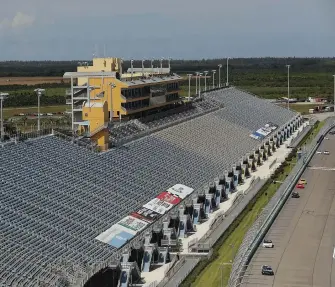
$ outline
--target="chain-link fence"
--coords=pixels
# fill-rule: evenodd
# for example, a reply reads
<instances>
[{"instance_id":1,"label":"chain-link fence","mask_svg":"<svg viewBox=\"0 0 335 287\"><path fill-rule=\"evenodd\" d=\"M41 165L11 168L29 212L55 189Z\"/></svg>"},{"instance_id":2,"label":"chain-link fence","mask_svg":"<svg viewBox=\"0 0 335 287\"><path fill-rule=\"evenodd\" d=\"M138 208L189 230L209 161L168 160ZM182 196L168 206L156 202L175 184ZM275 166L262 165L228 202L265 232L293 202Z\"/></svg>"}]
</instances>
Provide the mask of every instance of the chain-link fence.
<instances>
[{"instance_id":1,"label":"chain-link fence","mask_svg":"<svg viewBox=\"0 0 335 287\"><path fill-rule=\"evenodd\" d=\"M302 157L297 163L291 172L280 187L251 227L246 234L234 260L229 281L229 286L233 287L238 285L242 279L248 263L252 257L258 246L275 219L281 208L283 206L291 191L314 154L320 143L319 138L331 129L335 127L335 123L334 119L328 119L324 126L313 140L306 148L305 157Z\"/></svg>"}]
</instances>

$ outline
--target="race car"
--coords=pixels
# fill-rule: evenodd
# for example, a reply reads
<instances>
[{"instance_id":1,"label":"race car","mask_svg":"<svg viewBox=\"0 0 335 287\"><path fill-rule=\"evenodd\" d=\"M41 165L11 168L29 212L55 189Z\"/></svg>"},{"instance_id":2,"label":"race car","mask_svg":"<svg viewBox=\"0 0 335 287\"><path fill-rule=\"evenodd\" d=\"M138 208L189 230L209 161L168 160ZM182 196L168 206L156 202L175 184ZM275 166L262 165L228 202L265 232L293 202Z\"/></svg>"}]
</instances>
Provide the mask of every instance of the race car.
<instances>
[{"instance_id":1,"label":"race car","mask_svg":"<svg viewBox=\"0 0 335 287\"><path fill-rule=\"evenodd\" d=\"M305 184L306 186L307 183L308 182L304 179L300 179L299 183Z\"/></svg>"},{"instance_id":2,"label":"race car","mask_svg":"<svg viewBox=\"0 0 335 287\"><path fill-rule=\"evenodd\" d=\"M300 189L304 189L305 188L304 184L300 183L299 182L296 186L296 188Z\"/></svg>"},{"instance_id":3,"label":"race car","mask_svg":"<svg viewBox=\"0 0 335 287\"><path fill-rule=\"evenodd\" d=\"M270 240L264 239L262 246L265 248L273 248L274 246L273 242Z\"/></svg>"}]
</instances>

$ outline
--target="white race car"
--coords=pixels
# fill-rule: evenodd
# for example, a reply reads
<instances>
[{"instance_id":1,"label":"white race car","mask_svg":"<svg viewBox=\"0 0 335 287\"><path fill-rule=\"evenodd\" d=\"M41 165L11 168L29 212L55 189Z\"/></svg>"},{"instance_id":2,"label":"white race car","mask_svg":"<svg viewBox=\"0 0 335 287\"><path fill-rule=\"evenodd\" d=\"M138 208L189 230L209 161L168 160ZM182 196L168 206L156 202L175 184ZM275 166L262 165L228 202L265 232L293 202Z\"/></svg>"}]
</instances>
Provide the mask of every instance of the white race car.
<instances>
[{"instance_id":1,"label":"white race car","mask_svg":"<svg viewBox=\"0 0 335 287\"><path fill-rule=\"evenodd\" d=\"M262 246L265 248L273 248L274 246L273 242L270 240L265 239L263 242Z\"/></svg>"},{"instance_id":2,"label":"white race car","mask_svg":"<svg viewBox=\"0 0 335 287\"><path fill-rule=\"evenodd\" d=\"M322 154L322 152L321 151L317 151L316 154Z\"/></svg>"},{"instance_id":3,"label":"white race car","mask_svg":"<svg viewBox=\"0 0 335 287\"><path fill-rule=\"evenodd\" d=\"M328 155L331 153L328 151L324 151L323 154Z\"/></svg>"}]
</instances>

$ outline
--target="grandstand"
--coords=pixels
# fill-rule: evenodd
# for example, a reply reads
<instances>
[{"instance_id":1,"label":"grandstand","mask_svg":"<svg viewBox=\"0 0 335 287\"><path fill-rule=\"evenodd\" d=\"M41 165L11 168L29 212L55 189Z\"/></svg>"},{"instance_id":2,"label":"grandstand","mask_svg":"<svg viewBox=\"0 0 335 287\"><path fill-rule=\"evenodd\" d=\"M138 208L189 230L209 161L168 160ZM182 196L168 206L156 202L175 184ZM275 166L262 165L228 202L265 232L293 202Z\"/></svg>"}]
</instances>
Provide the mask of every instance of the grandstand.
<instances>
[{"instance_id":1,"label":"grandstand","mask_svg":"<svg viewBox=\"0 0 335 287\"><path fill-rule=\"evenodd\" d=\"M194 203L201 203L205 186L219 176L223 181L225 172L232 170L232 165L240 163L243 156L260 146L262 142L249 135L269 122L277 126L276 136L290 124L295 125L300 118L297 114L267 102L235 88L227 88L208 93L203 100L193 103L192 107L174 114L170 112L162 118L154 117L133 121L110 128L110 138L117 140L126 138L122 145L101 153L95 153L72 142L60 138L54 134L32 140L4 146L0 151L0 242L0 286L104 286L104 280L109 280L109 286L128 286L129 280L141 284L141 272L147 272L170 261L169 251L177 245L178 231L193 215ZM191 196L179 198L177 204L166 212L156 214L155 218L138 229L134 236L104 243L103 238L110 228L144 206L161 192L170 189L174 184L182 184L194 190ZM272 137L275 133L265 133L263 140ZM192 225L185 229L192 230Z\"/></svg>"}]
</instances>

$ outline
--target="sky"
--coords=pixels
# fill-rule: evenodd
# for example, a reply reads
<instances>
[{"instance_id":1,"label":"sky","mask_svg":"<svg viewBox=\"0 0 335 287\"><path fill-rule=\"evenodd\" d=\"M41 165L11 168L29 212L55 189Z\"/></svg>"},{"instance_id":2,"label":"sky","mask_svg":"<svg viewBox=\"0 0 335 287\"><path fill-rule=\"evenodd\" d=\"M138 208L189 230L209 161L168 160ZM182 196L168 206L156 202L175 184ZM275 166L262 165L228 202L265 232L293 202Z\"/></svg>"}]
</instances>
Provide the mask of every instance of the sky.
<instances>
[{"instance_id":1,"label":"sky","mask_svg":"<svg viewBox=\"0 0 335 287\"><path fill-rule=\"evenodd\" d=\"M125 0L121 1L109 0L2 0L2 6L0 10L0 60L90 60L94 56L110 56L131 59L170 57L174 59L192 59L236 57L322 57L335 56L335 0L329 0L178 0Z\"/></svg>"}]
</instances>

